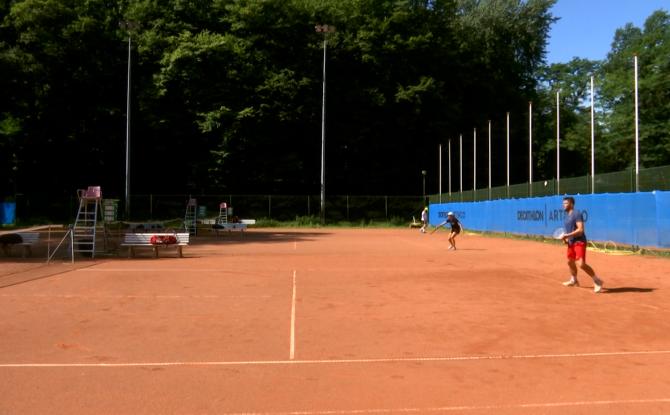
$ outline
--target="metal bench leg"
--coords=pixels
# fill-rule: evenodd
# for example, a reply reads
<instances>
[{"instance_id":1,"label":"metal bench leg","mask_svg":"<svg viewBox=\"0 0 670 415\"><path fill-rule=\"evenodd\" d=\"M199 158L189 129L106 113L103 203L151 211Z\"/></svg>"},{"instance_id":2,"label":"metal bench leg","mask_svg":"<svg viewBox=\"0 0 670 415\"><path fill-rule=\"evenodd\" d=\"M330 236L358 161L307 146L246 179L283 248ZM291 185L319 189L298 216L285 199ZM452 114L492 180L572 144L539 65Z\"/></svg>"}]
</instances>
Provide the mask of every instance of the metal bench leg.
<instances>
[{"instance_id":1,"label":"metal bench leg","mask_svg":"<svg viewBox=\"0 0 670 415\"><path fill-rule=\"evenodd\" d=\"M134 256L134 247L130 246L129 249L128 254L128 258L133 258Z\"/></svg>"},{"instance_id":2,"label":"metal bench leg","mask_svg":"<svg viewBox=\"0 0 670 415\"><path fill-rule=\"evenodd\" d=\"M154 254L154 258L158 258L159 257L158 250L158 246L154 246L153 248Z\"/></svg>"},{"instance_id":3,"label":"metal bench leg","mask_svg":"<svg viewBox=\"0 0 670 415\"><path fill-rule=\"evenodd\" d=\"M182 246L178 246L177 249L178 247L178 253L180 258L183 258L183 255Z\"/></svg>"}]
</instances>

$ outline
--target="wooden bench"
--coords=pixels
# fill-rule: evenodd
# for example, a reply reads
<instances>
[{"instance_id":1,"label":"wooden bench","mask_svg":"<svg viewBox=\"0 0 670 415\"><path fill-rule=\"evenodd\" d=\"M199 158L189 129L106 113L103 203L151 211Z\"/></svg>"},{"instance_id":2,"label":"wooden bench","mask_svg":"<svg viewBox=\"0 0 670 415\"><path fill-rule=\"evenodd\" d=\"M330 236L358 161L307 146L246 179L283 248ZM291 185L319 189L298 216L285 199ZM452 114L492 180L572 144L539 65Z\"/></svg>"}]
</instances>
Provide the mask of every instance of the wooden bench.
<instances>
[{"instance_id":1,"label":"wooden bench","mask_svg":"<svg viewBox=\"0 0 670 415\"><path fill-rule=\"evenodd\" d=\"M190 237L189 233L125 233L124 240L121 246L129 246L129 259L135 256L134 247L150 247L153 249L154 257L158 258L158 252L159 248L168 248L173 246L177 248L178 254L180 258L183 257L182 247L189 244ZM153 236L158 237L174 236L177 240L177 242L173 244L152 243L151 241Z\"/></svg>"},{"instance_id":2,"label":"wooden bench","mask_svg":"<svg viewBox=\"0 0 670 415\"><path fill-rule=\"evenodd\" d=\"M412 221L409 225L409 228L420 228L422 227L422 223L421 222L417 222L414 216L412 217Z\"/></svg>"},{"instance_id":3,"label":"wooden bench","mask_svg":"<svg viewBox=\"0 0 670 415\"><path fill-rule=\"evenodd\" d=\"M11 246L18 245L23 247L23 256L24 258L32 254L32 246L38 242L40 234L37 232L18 232L11 234L3 235L0 239L0 243L6 256L10 256L11 252Z\"/></svg>"}]
</instances>

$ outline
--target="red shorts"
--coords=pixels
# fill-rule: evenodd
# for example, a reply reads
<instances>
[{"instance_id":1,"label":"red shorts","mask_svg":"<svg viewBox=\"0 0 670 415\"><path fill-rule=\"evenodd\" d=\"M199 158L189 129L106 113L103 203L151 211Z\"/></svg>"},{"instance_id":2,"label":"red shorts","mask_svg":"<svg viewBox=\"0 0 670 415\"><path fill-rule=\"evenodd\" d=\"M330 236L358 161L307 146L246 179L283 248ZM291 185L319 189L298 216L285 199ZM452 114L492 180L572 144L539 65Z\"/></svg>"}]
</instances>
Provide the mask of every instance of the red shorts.
<instances>
[{"instance_id":1,"label":"red shorts","mask_svg":"<svg viewBox=\"0 0 670 415\"><path fill-rule=\"evenodd\" d=\"M576 242L572 244L569 244L567 250L567 259L572 260L586 259L586 242Z\"/></svg>"}]
</instances>

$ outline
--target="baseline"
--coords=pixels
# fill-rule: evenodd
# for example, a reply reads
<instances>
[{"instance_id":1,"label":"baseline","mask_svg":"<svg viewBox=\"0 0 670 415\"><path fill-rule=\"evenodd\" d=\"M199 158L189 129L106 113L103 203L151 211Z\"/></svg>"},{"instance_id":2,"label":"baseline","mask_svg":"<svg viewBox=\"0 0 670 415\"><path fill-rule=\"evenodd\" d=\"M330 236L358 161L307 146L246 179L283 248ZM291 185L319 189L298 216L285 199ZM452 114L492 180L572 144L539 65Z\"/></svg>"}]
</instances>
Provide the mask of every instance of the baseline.
<instances>
[{"instance_id":1,"label":"baseline","mask_svg":"<svg viewBox=\"0 0 670 415\"><path fill-rule=\"evenodd\" d=\"M551 354L507 355L473 356L419 357L411 358L380 358L358 359L329 359L295 360L242 361L211 361L169 362L137 362L115 363L1 363L0 368L54 368L99 367L103 368L110 367L135 367L160 366L164 367L177 366L261 366L294 365L337 364L393 363L471 361L512 360L549 359L572 358L582 358L628 356L659 355L670 355L670 350L650 350L644 351L595 352L585 353Z\"/></svg>"}]
</instances>

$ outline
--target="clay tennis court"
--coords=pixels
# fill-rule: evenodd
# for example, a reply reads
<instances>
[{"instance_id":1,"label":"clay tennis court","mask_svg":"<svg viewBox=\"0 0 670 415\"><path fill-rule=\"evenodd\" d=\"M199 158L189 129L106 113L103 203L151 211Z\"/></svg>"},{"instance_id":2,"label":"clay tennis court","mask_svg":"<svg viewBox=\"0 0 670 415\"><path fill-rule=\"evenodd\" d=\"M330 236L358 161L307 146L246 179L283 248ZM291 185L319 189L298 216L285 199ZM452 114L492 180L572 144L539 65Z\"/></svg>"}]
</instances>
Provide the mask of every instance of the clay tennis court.
<instances>
[{"instance_id":1,"label":"clay tennis court","mask_svg":"<svg viewBox=\"0 0 670 415\"><path fill-rule=\"evenodd\" d=\"M568 277L562 245L470 235L459 236L459 251L447 251L446 233L423 235L412 229L328 229L315 230L250 230L245 236L197 237L180 259L169 252L154 260L148 250L135 259L115 258L50 265L3 258L0 264L0 414L383 414L390 413L539 414L617 414L670 413L670 259L589 253L589 261L605 281L606 292L594 295L589 278L581 277L582 288L565 288L560 283Z\"/></svg>"}]
</instances>

